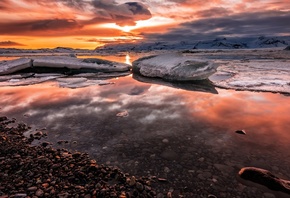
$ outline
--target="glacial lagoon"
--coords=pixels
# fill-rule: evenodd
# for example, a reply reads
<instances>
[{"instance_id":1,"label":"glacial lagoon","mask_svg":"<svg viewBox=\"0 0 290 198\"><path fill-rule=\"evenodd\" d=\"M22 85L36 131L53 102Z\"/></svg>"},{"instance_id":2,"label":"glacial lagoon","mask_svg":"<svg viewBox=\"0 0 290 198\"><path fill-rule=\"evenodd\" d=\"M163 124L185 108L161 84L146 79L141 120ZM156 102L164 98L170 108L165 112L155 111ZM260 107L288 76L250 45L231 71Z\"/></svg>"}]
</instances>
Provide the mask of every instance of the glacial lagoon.
<instances>
[{"instance_id":1,"label":"glacial lagoon","mask_svg":"<svg viewBox=\"0 0 290 198\"><path fill-rule=\"evenodd\" d=\"M41 131L46 132L48 136L40 141L46 141L51 142L53 147L86 152L99 163L117 167L131 175L142 176L153 176L166 179L167 182L154 184L159 191L165 193L169 191L183 193L189 197L206 197L211 194L219 197L279 197L275 193L263 188L242 183L237 178L238 171L244 166L252 166L266 169L278 176L290 180L290 122L290 109L289 96L276 93L227 90L215 87L211 84L193 85L156 82L140 82L136 76L129 76L112 79L105 85L93 85L77 88L60 87L58 82L53 80L26 86L0 86L0 106L1 114L28 124L31 128L30 132ZM236 130L245 130L246 135L235 133Z\"/></svg>"}]
</instances>

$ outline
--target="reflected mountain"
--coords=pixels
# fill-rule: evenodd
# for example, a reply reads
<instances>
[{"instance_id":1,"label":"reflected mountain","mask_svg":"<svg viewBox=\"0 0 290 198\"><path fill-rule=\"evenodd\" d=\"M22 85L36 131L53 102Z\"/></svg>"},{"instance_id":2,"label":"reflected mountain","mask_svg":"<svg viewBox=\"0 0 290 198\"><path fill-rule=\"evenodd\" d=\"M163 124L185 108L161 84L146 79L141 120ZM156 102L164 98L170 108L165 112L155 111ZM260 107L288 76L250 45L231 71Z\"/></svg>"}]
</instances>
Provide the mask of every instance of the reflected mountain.
<instances>
[{"instance_id":1,"label":"reflected mountain","mask_svg":"<svg viewBox=\"0 0 290 198\"><path fill-rule=\"evenodd\" d=\"M218 94L218 92L215 88L211 81L209 80L189 81L165 81L159 78L148 78L137 74L133 74L133 78L138 81L146 83L155 84L166 86L174 88L181 89L189 91L204 92L215 94Z\"/></svg>"}]
</instances>

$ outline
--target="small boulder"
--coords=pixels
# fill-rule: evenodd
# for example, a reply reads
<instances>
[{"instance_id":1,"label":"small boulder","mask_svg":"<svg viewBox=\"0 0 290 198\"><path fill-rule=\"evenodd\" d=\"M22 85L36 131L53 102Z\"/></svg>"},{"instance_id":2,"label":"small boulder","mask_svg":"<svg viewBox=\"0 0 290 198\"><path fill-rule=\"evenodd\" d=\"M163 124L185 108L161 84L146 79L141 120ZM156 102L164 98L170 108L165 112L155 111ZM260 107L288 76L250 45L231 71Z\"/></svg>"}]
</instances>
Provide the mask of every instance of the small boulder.
<instances>
[{"instance_id":1,"label":"small boulder","mask_svg":"<svg viewBox=\"0 0 290 198\"><path fill-rule=\"evenodd\" d=\"M242 179L251 181L252 182L265 186L269 189L275 191L279 191L287 194L290 195L290 181L284 180L279 178L271 173L270 171L258 168L252 167L244 167L239 171L239 175Z\"/></svg>"},{"instance_id":2,"label":"small boulder","mask_svg":"<svg viewBox=\"0 0 290 198\"><path fill-rule=\"evenodd\" d=\"M283 50L285 50L290 51L290 45L288 46Z\"/></svg>"},{"instance_id":3,"label":"small boulder","mask_svg":"<svg viewBox=\"0 0 290 198\"><path fill-rule=\"evenodd\" d=\"M173 81L187 81L202 80L206 79L211 75L216 72L218 65L212 61L208 60L199 60L192 56L179 53L171 53L167 54L152 56L141 58L137 60L132 63L133 67L133 72L148 77L155 77Z\"/></svg>"},{"instance_id":4,"label":"small boulder","mask_svg":"<svg viewBox=\"0 0 290 198\"><path fill-rule=\"evenodd\" d=\"M246 135L246 134L245 130L236 130L235 133L239 134Z\"/></svg>"}]
</instances>

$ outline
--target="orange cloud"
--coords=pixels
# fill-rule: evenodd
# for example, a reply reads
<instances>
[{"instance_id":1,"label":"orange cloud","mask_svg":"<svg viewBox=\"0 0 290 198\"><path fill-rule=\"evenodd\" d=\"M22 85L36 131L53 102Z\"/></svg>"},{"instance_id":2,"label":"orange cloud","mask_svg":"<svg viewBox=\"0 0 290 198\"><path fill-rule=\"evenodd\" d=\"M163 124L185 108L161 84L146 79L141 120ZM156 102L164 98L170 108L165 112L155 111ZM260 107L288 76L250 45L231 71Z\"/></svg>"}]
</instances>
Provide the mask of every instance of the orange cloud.
<instances>
[{"instance_id":1,"label":"orange cloud","mask_svg":"<svg viewBox=\"0 0 290 198\"><path fill-rule=\"evenodd\" d=\"M12 40L18 43L22 43L30 48L36 48L31 44L37 42L20 42L28 37L35 39L39 42L41 38L54 37L62 38L58 40L67 40L68 38L85 37L92 36L88 39L98 39L98 37L108 37L108 39L114 37L118 37L125 32L131 32L134 36L143 35L147 33L158 34L165 34L172 28L181 28L180 24L198 22L198 20L221 17L226 17L230 18L232 15L247 16L250 14L261 12L269 13L280 12L286 12L290 10L289 1L285 0L268 0L264 1L260 0L230 0L232 1L220 0L203 1L197 0L171 0L167 1L153 0L148 1L138 0L133 1L125 0L80 0L76 1L68 0L53 0L49 1L43 0L20 0L16 1L6 0L0 1L0 40ZM92 48L91 44L86 45L78 43L77 46L82 46L86 48ZM70 41L73 43L76 39ZM132 40L128 37L128 41ZM119 39L115 39L117 43ZM209 24L202 24L206 26Z\"/></svg>"}]
</instances>

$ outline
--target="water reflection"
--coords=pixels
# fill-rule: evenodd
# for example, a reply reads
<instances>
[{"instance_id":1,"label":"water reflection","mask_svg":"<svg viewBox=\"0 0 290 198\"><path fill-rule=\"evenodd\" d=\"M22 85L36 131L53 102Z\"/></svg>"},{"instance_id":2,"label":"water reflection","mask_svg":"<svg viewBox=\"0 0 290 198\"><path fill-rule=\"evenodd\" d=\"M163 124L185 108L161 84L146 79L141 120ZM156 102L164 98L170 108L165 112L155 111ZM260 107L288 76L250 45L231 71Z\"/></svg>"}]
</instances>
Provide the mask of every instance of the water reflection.
<instances>
[{"instance_id":1,"label":"water reflection","mask_svg":"<svg viewBox=\"0 0 290 198\"><path fill-rule=\"evenodd\" d=\"M184 81L186 82L180 81L166 81L160 78L152 78L144 77L140 75L136 74L133 74L133 78L138 81L143 82L162 85L185 90L192 91L208 92L209 93L218 94L218 93L211 81L207 80L191 81Z\"/></svg>"},{"instance_id":2,"label":"water reflection","mask_svg":"<svg viewBox=\"0 0 290 198\"><path fill-rule=\"evenodd\" d=\"M267 169L286 178L290 179L290 154L289 111L290 113L289 97L277 94L266 93L238 92L226 90L218 90L219 94L188 91L155 84L149 84L136 81L129 76L112 80L114 84L103 86L93 86L77 89L58 88L53 82L24 87L0 87L0 94L1 114L29 123L34 128L47 128L48 134L46 141L52 141L56 147L58 140L68 140L69 144L63 145L73 150L79 150L88 152L100 162L112 165L116 165L132 174L143 175L153 175L166 178L170 181L169 186L175 189L180 189L187 185L189 191L193 193L214 194L218 197L233 197L232 195L244 197L262 197L264 192L240 185L236 179L236 175L239 169L244 166L255 166ZM245 129L247 133L246 137L233 132L238 129ZM128 117L117 117L117 113L128 111Z\"/></svg>"},{"instance_id":3,"label":"water reflection","mask_svg":"<svg viewBox=\"0 0 290 198\"><path fill-rule=\"evenodd\" d=\"M125 63L131 65L132 65L131 60L130 62L130 57L129 53L127 53L125 59Z\"/></svg>"}]
</instances>

